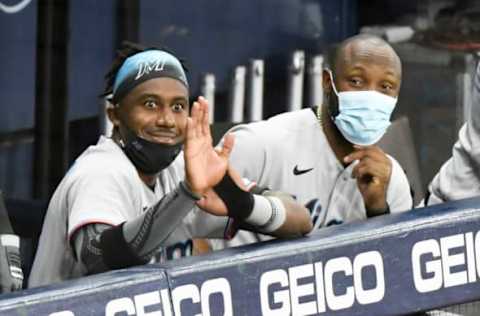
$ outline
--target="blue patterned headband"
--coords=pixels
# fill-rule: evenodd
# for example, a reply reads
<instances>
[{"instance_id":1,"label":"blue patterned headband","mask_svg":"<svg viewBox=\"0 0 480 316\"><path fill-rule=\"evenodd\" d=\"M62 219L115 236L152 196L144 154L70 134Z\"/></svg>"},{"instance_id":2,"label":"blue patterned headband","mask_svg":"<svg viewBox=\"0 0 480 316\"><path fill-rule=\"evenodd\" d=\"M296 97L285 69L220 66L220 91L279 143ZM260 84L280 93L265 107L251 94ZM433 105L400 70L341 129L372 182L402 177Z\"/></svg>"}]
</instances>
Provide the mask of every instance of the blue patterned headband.
<instances>
[{"instance_id":1,"label":"blue patterned headband","mask_svg":"<svg viewBox=\"0 0 480 316\"><path fill-rule=\"evenodd\" d=\"M131 56L126 59L116 75L113 87L113 96L112 100L113 104L116 104L134 88L141 83L154 78L163 77L169 77L177 80L184 84L188 88L188 83L185 72L182 65L178 59L171 54L164 51L156 50L148 50Z\"/></svg>"}]
</instances>

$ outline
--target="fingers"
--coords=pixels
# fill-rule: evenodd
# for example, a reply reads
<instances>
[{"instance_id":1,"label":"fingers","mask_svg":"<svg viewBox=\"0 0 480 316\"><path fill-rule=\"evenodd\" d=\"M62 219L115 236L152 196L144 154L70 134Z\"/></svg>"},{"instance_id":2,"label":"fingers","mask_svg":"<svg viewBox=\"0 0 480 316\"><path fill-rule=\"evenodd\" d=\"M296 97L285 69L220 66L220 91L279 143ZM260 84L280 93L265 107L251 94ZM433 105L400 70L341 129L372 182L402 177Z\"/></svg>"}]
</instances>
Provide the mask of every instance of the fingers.
<instances>
[{"instance_id":1,"label":"fingers","mask_svg":"<svg viewBox=\"0 0 480 316\"><path fill-rule=\"evenodd\" d=\"M365 157L369 157L377 161L381 161L386 159L386 154L377 146L366 146L368 147L362 146L354 145L354 151L348 155L343 158L344 163L350 163L356 160L361 160L365 158Z\"/></svg>"},{"instance_id":2,"label":"fingers","mask_svg":"<svg viewBox=\"0 0 480 316\"><path fill-rule=\"evenodd\" d=\"M357 164L352 171L352 178L354 178L359 179L365 182L377 184L380 182L379 180L372 171L370 166L366 164Z\"/></svg>"},{"instance_id":3,"label":"fingers","mask_svg":"<svg viewBox=\"0 0 480 316\"><path fill-rule=\"evenodd\" d=\"M193 103L198 107L198 114L195 118L196 124L195 128L196 134L195 136L197 137L201 137L203 133L202 131L203 129L202 125L204 113L204 105L198 101Z\"/></svg>"},{"instance_id":4,"label":"fingers","mask_svg":"<svg viewBox=\"0 0 480 316\"><path fill-rule=\"evenodd\" d=\"M352 177L360 180L366 183L379 184L388 182L390 177L391 167L391 161L387 158L379 161L369 157L365 157L356 164L352 171Z\"/></svg>"},{"instance_id":5,"label":"fingers","mask_svg":"<svg viewBox=\"0 0 480 316\"><path fill-rule=\"evenodd\" d=\"M209 108L208 101L202 96L201 95L198 99L198 103L201 105L202 109L202 131L203 135L210 137L209 117Z\"/></svg>"},{"instance_id":6,"label":"fingers","mask_svg":"<svg viewBox=\"0 0 480 316\"><path fill-rule=\"evenodd\" d=\"M229 165L228 172L228 173L231 178L238 187L245 191L249 191L249 189L245 184L240 174L234 169L230 166Z\"/></svg>"},{"instance_id":7,"label":"fingers","mask_svg":"<svg viewBox=\"0 0 480 316\"><path fill-rule=\"evenodd\" d=\"M192 106L191 114L190 118L187 118L187 139L190 139L198 137L199 133L199 127L201 131L201 128L199 122L201 119L202 113L200 104L198 102L194 102Z\"/></svg>"},{"instance_id":8,"label":"fingers","mask_svg":"<svg viewBox=\"0 0 480 316\"><path fill-rule=\"evenodd\" d=\"M223 145L220 153L218 154L220 155L228 159L228 158L230 154L233 149L234 143L234 135L230 133L226 135L223 140Z\"/></svg>"}]
</instances>

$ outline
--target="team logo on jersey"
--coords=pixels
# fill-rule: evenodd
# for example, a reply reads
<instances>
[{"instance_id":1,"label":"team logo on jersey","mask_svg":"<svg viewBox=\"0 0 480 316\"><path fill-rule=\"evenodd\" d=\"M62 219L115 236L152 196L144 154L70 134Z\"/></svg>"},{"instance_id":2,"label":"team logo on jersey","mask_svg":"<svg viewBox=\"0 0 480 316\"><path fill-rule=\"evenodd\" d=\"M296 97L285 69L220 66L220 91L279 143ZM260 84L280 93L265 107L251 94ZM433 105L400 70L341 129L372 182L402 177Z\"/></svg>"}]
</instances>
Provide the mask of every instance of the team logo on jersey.
<instances>
[{"instance_id":1,"label":"team logo on jersey","mask_svg":"<svg viewBox=\"0 0 480 316\"><path fill-rule=\"evenodd\" d=\"M322 207L319 200L317 199L313 199L305 205L308 210L309 210L313 226L316 227L316 224L322 211Z\"/></svg>"},{"instance_id":2,"label":"team logo on jersey","mask_svg":"<svg viewBox=\"0 0 480 316\"><path fill-rule=\"evenodd\" d=\"M320 203L319 199L313 199L306 204L305 207L309 210L313 227L318 227L323 224L321 223L325 221L326 213L321 211L323 211L322 205ZM323 225L326 227L334 225L339 225L343 223L343 219L339 219L333 218ZM317 225L317 221L318 223L319 221L318 226Z\"/></svg>"},{"instance_id":3,"label":"team logo on jersey","mask_svg":"<svg viewBox=\"0 0 480 316\"><path fill-rule=\"evenodd\" d=\"M338 219L333 219L329 221L326 225L327 227L330 226L343 224L343 221Z\"/></svg>"},{"instance_id":4,"label":"team logo on jersey","mask_svg":"<svg viewBox=\"0 0 480 316\"><path fill-rule=\"evenodd\" d=\"M299 170L298 165L296 165L293 170L293 174L296 175L300 175L308 172L314 169L315 168L304 169L300 169Z\"/></svg>"}]
</instances>

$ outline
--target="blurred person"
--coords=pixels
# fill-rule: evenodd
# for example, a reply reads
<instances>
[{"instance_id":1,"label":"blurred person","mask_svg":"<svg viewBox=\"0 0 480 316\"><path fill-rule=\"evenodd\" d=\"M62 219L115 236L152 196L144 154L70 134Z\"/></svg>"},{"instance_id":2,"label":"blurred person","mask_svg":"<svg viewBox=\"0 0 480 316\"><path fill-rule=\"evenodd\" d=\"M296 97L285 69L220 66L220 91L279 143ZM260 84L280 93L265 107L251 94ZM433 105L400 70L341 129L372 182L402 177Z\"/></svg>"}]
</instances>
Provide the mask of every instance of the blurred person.
<instances>
[{"instance_id":1,"label":"blurred person","mask_svg":"<svg viewBox=\"0 0 480 316\"><path fill-rule=\"evenodd\" d=\"M452 155L449 160L444 163L439 171L434 177L429 186L428 191L424 200L420 206L437 204L449 201L472 197L480 195L480 63L475 73L472 95L472 101L470 109L470 115L466 123L464 123L459 132L457 141L452 148Z\"/></svg>"},{"instance_id":2,"label":"blurred person","mask_svg":"<svg viewBox=\"0 0 480 316\"><path fill-rule=\"evenodd\" d=\"M470 114L467 120L460 129L458 135L458 139L452 148L452 155L442 166L429 185L425 198L417 207L421 207L478 196L480 195L480 64L478 64L473 82L472 93L472 101L470 107ZM476 301L448 307L428 312L425 315L449 315L453 316L470 315L477 315L480 308L480 301Z\"/></svg>"},{"instance_id":3,"label":"blurred person","mask_svg":"<svg viewBox=\"0 0 480 316\"><path fill-rule=\"evenodd\" d=\"M171 53L156 49L145 50L128 44L120 53L107 76L106 95L112 94L108 115L114 127L112 138L101 137L97 145L89 147L76 161L57 188L49 204L29 282L30 287L48 284L85 275L152 262L156 262L192 254L192 237L222 237L231 218L229 227L235 229L239 227L283 237L300 236L309 232L312 226L307 209L290 199L265 197L247 192L245 183L227 164L234 140L232 136L227 136L221 149L213 149L208 120L208 104L202 96L193 104L190 116L188 83L183 63Z\"/></svg>"},{"instance_id":4,"label":"blurred person","mask_svg":"<svg viewBox=\"0 0 480 316\"><path fill-rule=\"evenodd\" d=\"M324 105L278 115L267 120L233 127L229 132L235 136L235 145L230 156L230 163L242 176L256 181L259 189L287 192L295 196L297 201L307 205L311 213L314 229L322 227L361 220L380 215L411 210L413 202L408 181L404 172L398 162L375 145L384 134L390 123L391 114L395 107L400 89L402 75L400 59L391 46L382 39L369 35L357 35L342 42L333 54L328 55L330 69L323 70ZM265 237L241 231L234 240L226 242L231 246L266 239ZM216 249L223 247L224 241L214 241L211 245Z\"/></svg>"}]
</instances>

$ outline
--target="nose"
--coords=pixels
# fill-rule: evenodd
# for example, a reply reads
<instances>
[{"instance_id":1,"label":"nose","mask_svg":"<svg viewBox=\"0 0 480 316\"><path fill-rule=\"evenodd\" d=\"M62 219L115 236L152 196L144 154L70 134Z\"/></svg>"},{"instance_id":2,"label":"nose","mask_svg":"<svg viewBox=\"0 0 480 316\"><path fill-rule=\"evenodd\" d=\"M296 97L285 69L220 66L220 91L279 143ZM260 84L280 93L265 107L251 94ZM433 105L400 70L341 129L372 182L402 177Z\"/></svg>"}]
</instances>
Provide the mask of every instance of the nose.
<instances>
[{"instance_id":1,"label":"nose","mask_svg":"<svg viewBox=\"0 0 480 316\"><path fill-rule=\"evenodd\" d=\"M376 82L369 82L367 86L366 85L366 90L376 91L381 92L379 87L378 86Z\"/></svg>"},{"instance_id":2,"label":"nose","mask_svg":"<svg viewBox=\"0 0 480 316\"><path fill-rule=\"evenodd\" d=\"M161 108L157 111L156 124L159 126L169 127L170 128L175 126L175 122L174 117L172 111L169 107L159 107Z\"/></svg>"}]
</instances>

